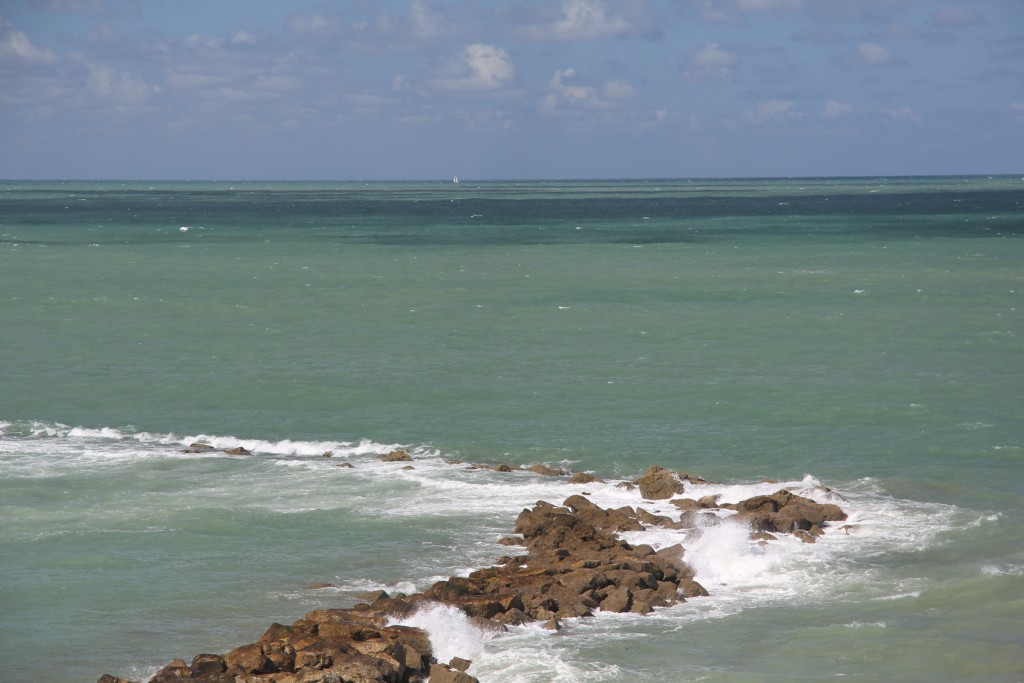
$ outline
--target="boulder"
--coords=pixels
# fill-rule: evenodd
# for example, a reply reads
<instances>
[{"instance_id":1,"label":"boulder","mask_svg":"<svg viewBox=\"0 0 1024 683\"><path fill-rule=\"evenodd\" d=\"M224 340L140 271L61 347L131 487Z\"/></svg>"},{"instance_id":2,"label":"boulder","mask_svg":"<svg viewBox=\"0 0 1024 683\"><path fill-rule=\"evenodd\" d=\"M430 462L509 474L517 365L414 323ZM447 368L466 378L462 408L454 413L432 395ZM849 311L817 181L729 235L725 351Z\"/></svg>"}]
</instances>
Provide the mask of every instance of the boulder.
<instances>
[{"instance_id":1,"label":"boulder","mask_svg":"<svg viewBox=\"0 0 1024 683\"><path fill-rule=\"evenodd\" d=\"M217 449L211 445L201 442L194 442L180 452L187 454L206 453L216 451Z\"/></svg>"},{"instance_id":2,"label":"boulder","mask_svg":"<svg viewBox=\"0 0 1024 683\"><path fill-rule=\"evenodd\" d=\"M242 446L238 446L230 449L224 449L223 452L230 455L240 455L245 456L252 455L252 452Z\"/></svg>"},{"instance_id":3,"label":"boulder","mask_svg":"<svg viewBox=\"0 0 1024 683\"><path fill-rule=\"evenodd\" d=\"M432 664L429 671L429 677L430 683L479 683L478 679L461 671L453 670L446 665L442 664Z\"/></svg>"},{"instance_id":4,"label":"boulder","mask_svg":"<svg viewBox=\"0 0 1024 683\"><path fill-rule=\"evenodd\" d=\"M392 619L412 614L427 602L439 602L459 607L476 627L489 633L506 630L508 626L535 621L557 631L565 619L591 616L593 611L647 613L652 610L708 594L686 562L681 544L656 551L646 544L634 546L618 538L619 531L644 528L643 524L660 524L677 528L684 523L642 508L603 509L585 496L572 494L559 506L541 500L518 515L514 531L522 537L506 537L501 543L525 546L525 554L499 559L496 565L434 583L425 591L408 596L377 591L365 594L351 609L315 609L289 626L273 623L256 643L237 647L224 655L198 654L189 665L177 659L159 671L150 683L422 683L429 674L433 683L472 683L478 680L467 673L469 662L456 658L448 665L434 663L429 637L419 628L388 625ZM734 518L760 530L764 539L778 526L810 543L822 532L822 525L845 518L845 513L833 504L821 504L783 490L769 496L758 496L727 507L736 511ZM684 484L667 470L652 466L639 481L644 496L669 500ZM715 496L681 504L679 499L672 501L693 524L718 524L720 517L704 509L719 505ZM399 462L409 456L402 450L389 455ZM127 683L109 675L99 683Z\"/></svg>"},{"instance_id":5,"label":"boulder","mask_svg":"<svg viewBox=\"0 0 1024 683\"><path fill-rule=\"evenodd\" d=\"M459 657L453 657L450 661L448 665L450 669L462 672L466 672L473 662Z\"/></svg>"},{"instance_id":6,"label":"boulder","mask_svg":"<svg viewBox=\"0 0 1024 683\"><path fill-rule=\"evenodd\" d=\"M641 495L646 499L652 500L669 499L675 495L683 493L684 485L673 473L653 464L636 482L640 489Z\"/></svg>"},{"instance_id":7,"label":"boulder","mask_svg":"<svg viewBox=\"0 0 1024 683\"><path fill-rule=\"evenodd\" d=\"M233 649L224 656L224 661L229 668L240 670L246 673L257 674L273 673L280 670L263 652L262 646L258 643L252 643Z\"/></svg>"},{"instance_id":8,"label":"boulder","mask_svg":"<svg viewBox=\"0 0 1024 683\"><path fill-rule=\"evenodd\" d=\"M564 468L554 468L541 464L533 464L526 469L530 472L546 476L565 476L569 474Z\"/></svg>"},{"instance_id":9,"label":"boulder","mask_svg":"<svg viewBox=\"0 0 1024 683\"><path fill-rule=\"evenodd\" d=\"M569 478L568 483L573 484L600 483L604 483L602 480L590 474L583 472L579 472L574 474Z\"/></svg>"},{"instance_id":10,"label":"boulder","mask_svg":"<svg viewBox=\"0 0 1024 683\"><path fill-rule=\"evenodd\" d=\"M625 586L621 586L611 590L600 603L600 607L602 611L615 612L628 612L632 605L632 594L629 588Z\"/></svg>"},{"instance_id":11,"label":"boulder","mask_svg":"<svg viewBox=\"0 0 1024 683\"><path fill-rule=\"evenodd\" d=\"M737 511L733 521L744 523L753 531L791 533L797 531L808 531L815 527L821 528L826 522L844 521L847 516L837 505L830 503L821 504L783 489L769 496L756 496L731 505L722 505Z\"/></svg>"},{"instance_id":12,"label":"boulder","mask_svg":"<svg viewBox=\"0 0 1024 683\"><path fill-rule=\"evenodd\" d=\"M389 453L377 456L379 459L385 462L398 462L411 461L412 457L408 453L401 449L397 449Z\"/></svg>"}]
</instances>

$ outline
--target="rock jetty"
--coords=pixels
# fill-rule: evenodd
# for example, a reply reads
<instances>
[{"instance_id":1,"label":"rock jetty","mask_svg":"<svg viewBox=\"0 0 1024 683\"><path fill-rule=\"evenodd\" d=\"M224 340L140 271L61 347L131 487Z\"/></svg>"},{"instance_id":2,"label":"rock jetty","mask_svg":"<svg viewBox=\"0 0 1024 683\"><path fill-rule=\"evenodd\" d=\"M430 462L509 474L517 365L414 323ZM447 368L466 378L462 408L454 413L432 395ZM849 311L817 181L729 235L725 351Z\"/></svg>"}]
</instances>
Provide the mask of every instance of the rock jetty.
<instances>
[{"instance_id":1,"label":"rock jetty","mask_svg":"<svg viewBox=\"0 0 1024 683\"><path fill-rule=\"evenodd\" d=\"M591 616L597 611L643 613L709 594L696 580L681 544L657 550L647 545L632 545L618 538L620 532L639 531L653 525L682 529L713 523L748 524L752 537L766 543L781 533L792 533L812 543L828 523L847 519L838 505L819 503L786 490L720 506L716 497L673 498L685 490L686 482L703 482L698 478L652 466L634 483L648 500L665 500L682 511L677 519L630 506L605 510L582 495L571 495L558 506L542 500L518 514L513 535L498 541L519 551L465 577L449 577L412 596L375 591L350 608L314 610L290 625L272 624L257 641L221 654L198 654L189 662L174 660L149 679L149 683L412 683L479 683L466 672L472 662L456 657L447 663L437 663L426 631L396 624L420 609L441 603L461 610L483 631L498 631L529 622L540 622L546 629L559 630L567 620ZM131 683L105 673L97 683ZM404 463L404 452L388 460ZM724 521L713 510L728 515Z\"/></svg>"}]
</instances>

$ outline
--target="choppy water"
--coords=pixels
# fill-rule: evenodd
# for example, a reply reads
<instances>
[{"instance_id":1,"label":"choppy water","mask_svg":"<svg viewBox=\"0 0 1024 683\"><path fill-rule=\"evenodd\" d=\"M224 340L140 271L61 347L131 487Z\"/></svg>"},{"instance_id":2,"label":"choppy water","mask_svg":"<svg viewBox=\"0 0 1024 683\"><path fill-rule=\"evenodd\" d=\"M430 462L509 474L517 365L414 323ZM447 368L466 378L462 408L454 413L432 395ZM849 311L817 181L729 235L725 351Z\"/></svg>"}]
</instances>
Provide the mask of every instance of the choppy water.
<instances>
[{"instance_id":1,"label":"choppy water","mask_svg":"<svg viewBox=\"0 0 1024 683\"><path fill-rule=\"evenodd\" d=\"M1022 302L1024 287L1024 181L1017 177L885 179L475 183L5 183L0 186L0 636L5 646L5 681L93 681L103 672L142 678L171 659L250 642L272 621L291 622L313 607L345 605L370 587L409 590L493 562L520 509L542 498L557 503L580 488L540 476L463 470L444 461L559 464L609 480L585 488L599 504L640 504L613 484L657 463L724 483L693 492L743 497L779 486L753 483L767 476L810 493L819 482L842 493L856 530L834 530L813 546L784 541L762 550L724 528L682 540L712 596L644 617L600 614L554 635L527 626L487 641L451 614L424 615L442 643L472 653L474 674L486 682L871 680L1017 681L1024 677L1024 468ZM184 445L199 440L256 451L253 457L181 454ZM414 471L375 458L399 445L415 453ZM644 542L675 543L679 536L651 530ZM314 592L306 586L322 580L338 587Z\"/></svg>"}]
</instances>

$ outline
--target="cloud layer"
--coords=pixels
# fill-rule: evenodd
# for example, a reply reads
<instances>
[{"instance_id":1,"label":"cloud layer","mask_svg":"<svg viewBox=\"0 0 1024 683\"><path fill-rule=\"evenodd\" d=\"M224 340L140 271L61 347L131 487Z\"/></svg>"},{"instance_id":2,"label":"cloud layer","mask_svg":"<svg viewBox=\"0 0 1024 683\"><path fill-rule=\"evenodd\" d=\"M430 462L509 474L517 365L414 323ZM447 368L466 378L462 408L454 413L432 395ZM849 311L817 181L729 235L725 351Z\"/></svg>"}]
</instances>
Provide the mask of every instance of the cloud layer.
<instances>
[{"instance_id":1,"label":"cloud layer","mask_svg":"<svg viewBox=\"0 0 1024 683\"><path fill-rule=\"evenodd\" d=\"M1019 145L1024 63L1024 6L1014 0L862 0L566 0L544 3L527 0L421 0L305 6L225 0L184 14L147 0L20 0L0 10L0 141L11 151L0 164L2 175L64 174L31 155L42 139L74 138L72 149L84 149L87 139L101 140L108 148L150 150L148 158L175 161L174 169L144 162L154 175L179 174L186 149L233 174L254 168L250 162L231 165L230 158L253 158L265 144L264 165L280 151L293 173L325 141L345 150L344 159L400 144L412 174L426 173L431 155L462 156L493 176L514 175L526 150L575 149L578 166L565 162L566 173L600 176L593 153L597 139L639 175L700 174L702 167L728 175L727 152L740 144L771 147L785 137L808 173L830 170L814 151L832 146L836 173L871 168L869 151L902 147L911 171L927 167L929 143L981 119L991 122L982 132L958 135L964 146L986 144L994 127ZM315 174L352 175L358 168L313 161L304 166ZM90 169L78 156L64 160L70 169ZM993 147L994 158L1009 159L1007 144ZM493 150L486 160L467 158L480 149Z\"/></svg>"}]
</instances>

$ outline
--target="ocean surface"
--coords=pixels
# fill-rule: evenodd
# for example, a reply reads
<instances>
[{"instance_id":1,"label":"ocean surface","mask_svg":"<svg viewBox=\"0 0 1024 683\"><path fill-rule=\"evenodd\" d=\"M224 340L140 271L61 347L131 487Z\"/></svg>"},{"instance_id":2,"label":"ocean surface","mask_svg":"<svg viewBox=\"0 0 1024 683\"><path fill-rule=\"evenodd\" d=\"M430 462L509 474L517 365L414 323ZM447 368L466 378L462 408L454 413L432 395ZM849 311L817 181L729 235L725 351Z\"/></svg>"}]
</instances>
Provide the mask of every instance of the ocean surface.
<instances>
[{"instance_id":1,"label":"ocean surface","mask_svg":"<svg viewBox=\"0 0 1024 683\"><path fill-rule=\"evenodd\" d=\"M710 596L645 616L605 614L572 622L557 635L529 625L489 637L443 609L419 615L441 656L466 656L483 683L713 681L1022 681L1024 666L1024 178L1000 176L824 179L354 183L159 182L1 182L0 200L0 678L9 683L90 683L106 672L139 680L170 661L252 642L273 622L290 623L313 608L348 606L370 588L409 592L495 562L521 508L586 490L599 505L641 505L639 495L614 486L657 464L717 481L686 492L737 499L786 487L812 494L824 485L843 496L851 529L833 528L813 546L788 538L761 548L729 526L687 534L651 529L627 540L684 545ZM466 469L466 463L561 466L598 475L606 484L571 485L556 477ZM181 453L194 441L251 449L253 456ZM400 446L415 456L410 471L376 457Z\"/></svg>"}]
</instances>

